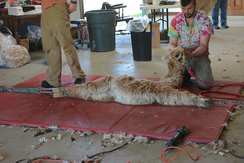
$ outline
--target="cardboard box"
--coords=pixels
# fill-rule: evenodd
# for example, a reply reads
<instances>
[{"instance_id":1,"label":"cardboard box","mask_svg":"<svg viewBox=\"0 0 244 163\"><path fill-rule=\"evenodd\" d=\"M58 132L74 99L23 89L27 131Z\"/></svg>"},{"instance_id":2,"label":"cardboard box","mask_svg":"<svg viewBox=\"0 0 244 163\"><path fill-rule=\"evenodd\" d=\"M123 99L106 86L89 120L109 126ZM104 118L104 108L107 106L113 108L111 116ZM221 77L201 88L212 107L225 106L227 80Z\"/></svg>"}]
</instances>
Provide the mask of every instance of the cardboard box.
<instances>
[{"instance_id":1,"label":"cardboard box","mask_svg":"<svg viewBox=\"0 0 244 163\"><path fill-rule=\"evenodd\" d=\"M147 4L152 4L152 0L147 0Z\"/></svg>"},{"instance_id":2,"label":"cardboard box","mask_svg":"<svg viewBox=\"0 0 244 163\"><path fill-rule=\"evenodd\" d=\"M20 45L25 47L28 51L29 53L29 38L27 37L20 37L19 40L20 38L19 42L20 41L19 43Z\"/></svg>"},{"instance_id":3,"label":"cardboard box","mask_svg":"<svg viewBox=\"0 0 244 163\"><path fill-rule=\"evenodd\" d=\"M155 48L160 47L160 33L159 26L160 28L160 23L152 23L152 48Z\"/></svg>"}]
</instances>

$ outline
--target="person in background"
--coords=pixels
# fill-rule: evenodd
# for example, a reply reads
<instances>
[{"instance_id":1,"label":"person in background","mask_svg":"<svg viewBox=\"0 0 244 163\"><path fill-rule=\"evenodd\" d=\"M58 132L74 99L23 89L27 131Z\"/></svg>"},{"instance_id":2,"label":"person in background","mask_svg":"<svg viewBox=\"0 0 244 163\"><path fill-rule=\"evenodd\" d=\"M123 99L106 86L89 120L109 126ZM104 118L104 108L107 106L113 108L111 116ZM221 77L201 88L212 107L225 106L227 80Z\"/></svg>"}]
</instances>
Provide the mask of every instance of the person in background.
<instances>
[{"instance_id":1,"label":"person in background","mask_svg":"<svg viewBox=\"0 0 244 163\"><path fill-rule=\"evenodd\" d=\"M196 9L196 0L180 0L182 12L176 15L172 20L169 27L168 36L170 37L169 44L169 50L170 50L178 46L180 46L184 49L186 54L188 57L188 65L192 70L195 75L200 79L206 83L211 84L213 83L212 69L211 69L209 57L209 46L210 36L214 34L213 27L210 18L204 13ZM190 82L191 75L185 69L184 75L183 84ZM200 89L210 89L210 86L207 85L197 80L196 79L197 84Z\"/></svg>"},{"instance_id":2,"label":"person in background","mask_svg":"<svg viewBox=\"0 0 244 163\"><path fill-rule=\"evenodd\" d=\"M72 0L68 5L67 0L42 0L42 10L41 25L42 37L43 49L46 53L47 63L48 61L48 67L46 72L47 76L46 80L42 80L42 87L49 88L60 87L61 85L62 62L61 47L62 47L65 53L67 60L68 64L70 67L73 77L75 80L74 84L80 84L85 83L85 74L81 68L78 56L75 48L75 44L72 38L70 31L70 13L76 11L77 7L77 0Z\"/></svg>"},{"instance_id":3,"label":"person in background","mask_svg":"<svg viewBox=\"0 0 244 163\"><path fill-rule=\"evenodd\" d=\"M228 0L217 0L217 1L211 13L212 21L212 22L214 29L220 29L219 25L218 27L219 19L219 8L220 10L220 23L222 28L229 28L229 26L227 24L227 12L228 4Z\"/></svg>"}]
</instances>

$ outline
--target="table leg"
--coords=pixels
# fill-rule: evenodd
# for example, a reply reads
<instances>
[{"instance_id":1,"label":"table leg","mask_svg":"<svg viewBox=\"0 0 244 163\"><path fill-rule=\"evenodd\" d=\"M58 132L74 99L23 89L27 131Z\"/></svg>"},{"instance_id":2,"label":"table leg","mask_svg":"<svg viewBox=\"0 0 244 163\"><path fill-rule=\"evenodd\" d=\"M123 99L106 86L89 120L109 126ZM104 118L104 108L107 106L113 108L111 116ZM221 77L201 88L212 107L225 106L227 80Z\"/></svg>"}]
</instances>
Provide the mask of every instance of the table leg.
<instances>
[{"instance_id":1,"label":"table leg","mask_svg":"<svg viewBox=\"0 0 244 163\"><path fill-rule=\"evenodd\" d=\"M154 12L153 16L154 14L154 18L153 22L157 21L155 20L156 14L155 10L154 8Z\"/></svg>"},{"instance_id":2,"label":"table leg","mask_svg":"<svg viewBox=\"0 0 244 163\"><path fill-rule=\"evenodd\" d=\"M20 20L18 19L13 19L13 35L15 38L18 45L19 43L19 25L20 27L19 23L20 25Z\"/></svg>"},{"instance_id":3,"label":"table leg","mask_svg":"<svg viewBox=\"0 0 244 163\"><path fill-rule=\"evenodd\" d=\"M167 43L169 43L168 31L169 27L169 20L168 16L169 18L168 12L168 8L166 9L167 15Z\"/></svg>"},{"instance_id":4,"label":"table leg","mask_svg":"<svg viewBox=\"0 0 244 163\"><path fill-rule=\"evenodd\" d=\"M142 10L142 16L146 15L147 17L148 15L148 10Z\"/></svg>"},{"instance_id":5,"label":"table leg","mask_svg":"<svg viewBox=\"0 0 244 163\"><path fill-rule=\"evenodd\" d=\"M151 9L151 21L154 22L155 22L155 9Z\"/></svg>"},{"instance_id":6,"label":"table leg","mask_svg":"<svg viewBox=\"0 0 244 163\"><path fill-rule=\"evenodd\" d=\"M164 9L162 9L162 27L164 30Z\"/></svg>"}]
</instances>

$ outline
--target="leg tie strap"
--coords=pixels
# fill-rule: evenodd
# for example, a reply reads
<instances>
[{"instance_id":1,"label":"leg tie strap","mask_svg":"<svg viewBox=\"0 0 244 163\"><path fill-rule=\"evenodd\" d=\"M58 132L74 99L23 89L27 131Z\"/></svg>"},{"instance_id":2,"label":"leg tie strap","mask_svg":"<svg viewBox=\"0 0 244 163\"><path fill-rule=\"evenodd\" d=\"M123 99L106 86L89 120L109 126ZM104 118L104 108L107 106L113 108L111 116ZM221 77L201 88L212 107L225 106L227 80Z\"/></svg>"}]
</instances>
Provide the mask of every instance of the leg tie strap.
<instances>
[{"instance_id":1,"label":"leg tie strap","mask_svg":"<svg viewBox=\"0 0 244 163\"><path fill-rule=\"evenodd\" d=\"M62 87L61 89L64 96L64 97L68 97L66 93L64 88Z\"/></svg>"}]
</instances>

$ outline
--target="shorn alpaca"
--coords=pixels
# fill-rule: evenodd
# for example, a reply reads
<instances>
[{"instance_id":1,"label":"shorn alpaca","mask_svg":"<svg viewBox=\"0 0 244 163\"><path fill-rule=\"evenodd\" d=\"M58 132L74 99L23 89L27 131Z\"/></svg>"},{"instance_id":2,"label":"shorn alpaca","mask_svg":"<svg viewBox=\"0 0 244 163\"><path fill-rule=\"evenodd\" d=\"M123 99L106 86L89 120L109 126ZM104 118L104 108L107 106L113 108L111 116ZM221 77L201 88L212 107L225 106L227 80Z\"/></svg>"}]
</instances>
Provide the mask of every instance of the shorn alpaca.
<instances>
[{"instance_id":1,"label":"shorn alpaca","mask_svg":"<svg viewBox=\"0 0 244 163\"><path fill-rule=\"evenodd\" d=\"M108 76L98 80L88 82L84 84L80 85L75 85L70 87L58 88L53 88L53 98L73 97L88 100L98 101L102 102L115 101L123 104L136 105L142 105L155 103L159 103L163 105L178 105L195 106L208 108L211 107L211 101L203 96L199 96L188 91L181 91L178 89L182 84L183 76L183 72L187 63L187 58L184 54L184 50L180 47L178 47L170 51L170 57L168 64L169 73L159 81L153 81L142 79L136 79L130 76L120 76L118 77Z\"/></svg>"}]
</instances>

